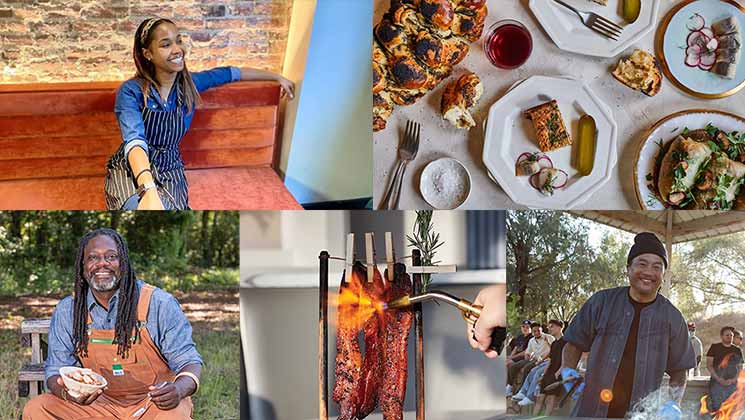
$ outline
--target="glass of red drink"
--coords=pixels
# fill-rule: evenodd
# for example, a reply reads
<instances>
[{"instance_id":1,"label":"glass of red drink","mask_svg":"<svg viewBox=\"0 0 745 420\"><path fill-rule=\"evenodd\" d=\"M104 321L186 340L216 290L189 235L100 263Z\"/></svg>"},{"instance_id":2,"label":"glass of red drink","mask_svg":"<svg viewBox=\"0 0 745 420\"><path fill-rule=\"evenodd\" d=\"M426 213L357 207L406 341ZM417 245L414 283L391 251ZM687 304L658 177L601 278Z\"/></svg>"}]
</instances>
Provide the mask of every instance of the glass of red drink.
<instances>
[{"instance_id":1,"label":"glass of red drink","mask_svg":"<svg viewBox=\"0 0 745 420\"><path fill-rule=\"evenodd\" d=\"M531 34L523 24L517 21L508 19L497 22L490 27L489 32L484 41L484 50L488 58L493 65L503 69L514 69L519 67L527 61L532 52L533 43Z\"/></svg>"}]
</instances>

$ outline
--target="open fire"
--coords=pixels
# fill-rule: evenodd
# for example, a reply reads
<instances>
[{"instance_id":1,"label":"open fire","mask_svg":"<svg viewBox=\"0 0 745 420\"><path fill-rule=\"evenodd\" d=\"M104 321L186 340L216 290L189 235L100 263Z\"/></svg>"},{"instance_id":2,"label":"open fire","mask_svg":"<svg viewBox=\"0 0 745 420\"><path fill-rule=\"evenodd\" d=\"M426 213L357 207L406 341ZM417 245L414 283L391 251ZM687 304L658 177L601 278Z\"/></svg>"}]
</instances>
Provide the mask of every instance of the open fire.
<instances>
[{"instance_id":1,"label":"open fire","mask_svg":"<svg viewBox=\"0 0 745 420\"><path fill-rule=\"evenodd\" d=\"M701 399L701 408L699 414L704 415L708 412L712 419L721 420L733 420L740 419L743 413L745 406L745 371L740 371L737 378L735 391L722 403L719 409L714 412L710 412L708 406L708 396L704 395ZM727 365L732 354L728 354L721 362L719 368L723 368Z\"/></svg>"}]
</instances>

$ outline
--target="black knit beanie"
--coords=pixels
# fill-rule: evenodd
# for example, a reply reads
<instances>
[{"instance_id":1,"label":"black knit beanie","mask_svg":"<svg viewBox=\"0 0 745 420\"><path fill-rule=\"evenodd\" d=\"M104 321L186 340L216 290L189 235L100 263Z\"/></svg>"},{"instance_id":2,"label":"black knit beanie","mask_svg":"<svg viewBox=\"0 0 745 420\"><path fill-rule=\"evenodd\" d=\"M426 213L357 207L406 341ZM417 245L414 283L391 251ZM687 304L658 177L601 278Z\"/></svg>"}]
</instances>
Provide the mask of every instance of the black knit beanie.
<instances>
[{"instance_id":1,"label":"black knit beanie","mask_svg":"<svg viewBox=\"0 0 745 420\"><path fill-rule=\"evenodd\" d=\"M634 243L629 252L627 260L627 266L630 265L634 258L642 254L646 254L648 253L655 254L661 257L664 263L665 269L667 269L668 265L667 253L665 247L655 234L648 232L643 232L636 235L634 239Z\"/></svg>"}]
</instances>

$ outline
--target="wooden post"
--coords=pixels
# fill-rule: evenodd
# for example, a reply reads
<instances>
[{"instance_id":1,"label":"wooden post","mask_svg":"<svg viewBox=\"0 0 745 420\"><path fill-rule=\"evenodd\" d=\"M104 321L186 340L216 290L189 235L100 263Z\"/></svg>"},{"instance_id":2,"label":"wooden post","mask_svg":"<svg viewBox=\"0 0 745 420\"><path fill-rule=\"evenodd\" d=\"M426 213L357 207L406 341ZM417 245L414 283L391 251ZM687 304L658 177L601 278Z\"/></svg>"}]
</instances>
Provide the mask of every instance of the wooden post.
<instances>
[{"instance_id":1,"label":"wooden post","mask_svg":"<svg viewBox=\"0 0 745 420\"><path fill-rule=\"evenodd\" d=\"M416 410L416 420L425 420L425 400L424 377L423 321L422 316L422 305L419 303L414 305L415 334L416 338L415 346L416 350L415 369ZM413 294L418 296L422 291L422 274L417 273L412 274L413 290ZM417 249L412 250L412 266L421 266L421 252Z\"/></svg>"},{"instance_id":2,"label":"wooden post","mask_svg":"<svg viewBox=\"0 0 745 420\"><path fill-rule=\"evenodd\" d=\"M393 282L394 272L395 257L395 253L392 240L392 236L391 232L385 232L386 259L387 270L388 276L387 281L391 283Z\"/></svg>"},{"instance_id":3,"label":"wooden post","mask_svg":"<svg viewBox=\"0 0 745 420\"><path fill-rule=\"evenodd\" d=\"M665 239L664 237L668 261L668 266L663 280L662 293L665 297L670 298L672 274L671 268L673 256L672 255L672 245L673 239L672 235L674 214L673 210L667 209L666 212L666 224Z\"/></svg>"},{"instance_id":4,"label":"wooden post","mask_svg":"<svg viewBox=\"0 0 745 420\"><path fill-rule=\"evenodd\" d=\"M365 234L365 250L366 254L367 276L367 282L372 283L373 281L375 265L375 257L374 238L374 234L370 232Z\"/></svg>"},{"instance_id":5,"label":"wooden post","mask_svg":"<svg viewBox=\"0 0 745 420\"><path fill-rule=\"evenodd\" d=\"M328 420L328 318L328 269L329 253L326 251L322 251L319 256L319 350L319 361L318 365L319 371L319 420Z\"/></svg>"}]
</instances>

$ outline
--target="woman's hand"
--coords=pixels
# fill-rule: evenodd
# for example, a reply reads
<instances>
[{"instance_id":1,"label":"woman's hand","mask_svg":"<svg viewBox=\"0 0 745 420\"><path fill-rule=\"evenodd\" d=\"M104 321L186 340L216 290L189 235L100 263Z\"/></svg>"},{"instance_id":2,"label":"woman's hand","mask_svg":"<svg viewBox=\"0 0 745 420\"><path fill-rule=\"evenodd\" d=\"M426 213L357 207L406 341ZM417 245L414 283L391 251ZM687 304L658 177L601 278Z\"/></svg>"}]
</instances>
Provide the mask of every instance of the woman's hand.
<instances>
[{"instance_id":1,"label":"woman's hand","mask_svg":"<svg viewBox=\"0 0 745 420\"><path fill-rule=\"evenodd\" d=\"M506 291L504 285L493 285L485 288L480 291L473 304L483 306L481 314L473 328L469 325L467 329L467 337L472 347L481 351L489 358L495 358L498 356L496 351L488 349L491 343L491 336L495 328L506 325Z\"/></svg>"},{"instance_id":2,"label":"woman's hand","mask_svg":"<svg viewBox=\"0 0 745 420\"><path fill-rule=\"evenodd\" d=\"M95 401L103 392L103 389L96 390L96 391L90 394L80 396L76 398L69 394L68 390L65 386L62 378L58 377L56 383L62 387L63 392L67 394L65 398L67 401L71 401L76 403L80 405L89 405Z\"/></svg>"},{"instance_id":3,"label":"woman's hand","mask_svg":"<svg viewBox=\"0 0 745 420\"><path fill-rule=\"evenodd\" d=\"M146 190L141 198L137 208L139 210L164 210L163 204L158 194L157 188L152 188L147 190Z\"/></svg>"},{"instance_id":4,"label":"woman's hand","mask_svg":"<svg viewBox=\"0 0 745 420\"><path fill-rule=\"evenodd\" d=\"M287 95L289 100L293 100L295 96L295 86L294 82L293 82L288 79L283 77L284 76L277 75L276 81L280 84L282 89L282 93Z\"/></svg>"}]
</instances>

